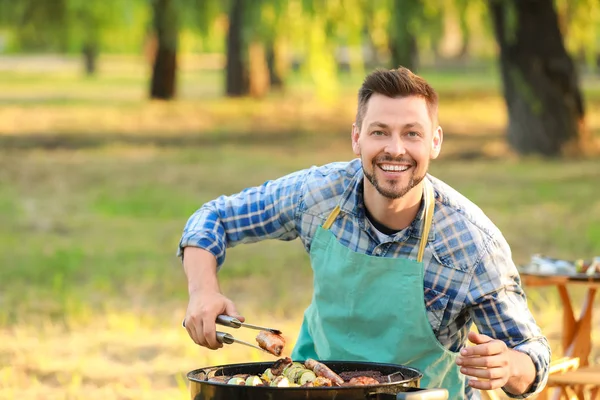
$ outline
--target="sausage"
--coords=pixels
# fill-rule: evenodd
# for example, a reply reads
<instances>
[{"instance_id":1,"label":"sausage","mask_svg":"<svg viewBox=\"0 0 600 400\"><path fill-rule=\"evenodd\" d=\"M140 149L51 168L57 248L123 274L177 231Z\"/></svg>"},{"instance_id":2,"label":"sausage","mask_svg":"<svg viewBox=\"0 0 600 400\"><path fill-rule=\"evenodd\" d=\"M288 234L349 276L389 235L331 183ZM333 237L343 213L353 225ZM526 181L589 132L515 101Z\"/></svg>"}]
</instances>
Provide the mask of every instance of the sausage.
<instances>
[{"instance_id":1,"label":"sausage","mask_svg":"<svg viewBox=\"0 0 600 400\"><path fill-rule=\"evenodd\" d=\"M285 345L285 340L282 336L266 331L260 331L257 336L256 340L260 347L272 354L276 356L280 356L283 349Z\"/></svg>"},{"instance_id":2,"label":"sausage","mask_svg":"<svg viewBox=\"0 0 600 400\"><path fill-rule=\"evenodd\" d=\"M310 358L305 361L304 365L308 368L312 370L316 375L329 379L336 386L340 386L344 383L343 379L324 364Z\"/></svg>"}]
</instances>

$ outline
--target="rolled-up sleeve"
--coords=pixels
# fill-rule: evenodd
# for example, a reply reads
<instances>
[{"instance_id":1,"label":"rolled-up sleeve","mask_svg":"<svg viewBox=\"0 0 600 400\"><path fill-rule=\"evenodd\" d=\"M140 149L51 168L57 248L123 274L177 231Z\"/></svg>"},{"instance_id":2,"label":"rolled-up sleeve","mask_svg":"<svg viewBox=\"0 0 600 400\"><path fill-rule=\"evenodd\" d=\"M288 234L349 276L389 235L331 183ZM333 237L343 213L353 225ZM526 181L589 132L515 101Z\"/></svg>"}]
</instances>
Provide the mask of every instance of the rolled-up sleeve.
<instances>
[{"instance_id":1,"label":"rolled-up sleeve","mask_svg":"<svg viewBox=\"0 0 600 400\"><path fill-rule=\"evenodd\" d=\"M287 175L276 180L268 181L260 186L248 188L237 194L228 196L221 196L216 199L205 204L189 218L184 228L177 253L179 257L183 257L183 249L188 246L202 248L212 253L217 259L219 268L224 263L226 248L243 243L250 243L265 239L293 240L297 237L296 223L298 205L301 200L303 184L311 170L304 170Z\"/></svg>"},{"instance_id":2,"label":"rolled-up sleeve","mask_svg":"<svg viewBox=\"0 0 600 400\"><path fill-rule=\"evenodd\" d=\"M520 395L506 394L512 398L526 398L541 391L546 384L551 353L550 347L546 338L537 324L528 307L526 296L517 270L512 260L510 249L503 237L490 239L486 245L486 251L476 266L469 290L469 302L471 306L472 317L481 333L502 341L509 347L529 355L536 369L536 376L534 381L527 392Z\"/></svg>"}]
</instances>

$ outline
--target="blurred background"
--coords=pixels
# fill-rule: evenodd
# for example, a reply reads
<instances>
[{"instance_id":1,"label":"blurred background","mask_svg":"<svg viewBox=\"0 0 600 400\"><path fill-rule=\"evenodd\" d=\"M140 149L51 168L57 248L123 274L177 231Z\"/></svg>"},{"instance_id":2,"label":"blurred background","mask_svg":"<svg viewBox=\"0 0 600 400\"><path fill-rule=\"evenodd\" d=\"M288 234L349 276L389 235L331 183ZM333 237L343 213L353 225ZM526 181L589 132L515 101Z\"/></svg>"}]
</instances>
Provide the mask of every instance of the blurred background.
<instances>
[{"instance_id":1,"label":"blurred background","mask_svg":"<svg viewBox=\"0 0 600 400\"><path fill-rule=\"evenodd\" d=\"M236 344L215 352L196 347L180 324L187 306L187 285L176 251L186 219L206 201L311 165L351 159L350 131L356 109L356 93L365 75L376 68L408 67L427 79L440 94L440 121L446 135L441 157L432 164L430 171L476 202L505 234L517 265L527 264L534 253L569 260L600 257L600 2L589 0L0 0L0 399L187 399L186 372L203 366L270 359ZM232 248L220 276L223 292L234 300L248 322L280 328L287 337L290 352L312 293L312 271L300 242L268 242ZM561 353L562 304L555 288L527 288L530 307L558 357ZM600 328L593 331L591 362L600 362ZM253 342L253 332L239 331L234 335ZM582 290L572 293L575 308L582 302Z\"/></svg>"}]
</instances>

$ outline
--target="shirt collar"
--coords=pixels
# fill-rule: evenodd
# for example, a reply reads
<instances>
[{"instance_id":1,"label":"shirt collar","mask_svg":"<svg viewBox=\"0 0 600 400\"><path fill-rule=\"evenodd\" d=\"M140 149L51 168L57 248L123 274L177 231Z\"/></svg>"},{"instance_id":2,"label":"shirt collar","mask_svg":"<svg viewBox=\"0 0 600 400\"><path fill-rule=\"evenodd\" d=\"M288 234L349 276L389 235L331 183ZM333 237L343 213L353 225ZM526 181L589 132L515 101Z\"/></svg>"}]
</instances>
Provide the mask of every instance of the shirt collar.
<instances>
[{"instance_id":1,"label":"shirt collar","mask_svg":"<svg viewBox=\"0 0 600 400\"><path fill-rule=\"evenodd\" d=\"M367 217L365 213L363 185L364 176L362 165L356 172L345 191L340 201L340 211L354 216L360 227L362 229L368 232L369 228L367 222ZM422 198L419 210L413 222L406 228L391 236L395 242L404 242L410 237L420 239L423 232L423 220L425 212L424 201ZM428 241L435 241L435 217L432 222L432 226L429 234ZM429 180L429 174L424 178Z\"/></svg>"}]
</instances>

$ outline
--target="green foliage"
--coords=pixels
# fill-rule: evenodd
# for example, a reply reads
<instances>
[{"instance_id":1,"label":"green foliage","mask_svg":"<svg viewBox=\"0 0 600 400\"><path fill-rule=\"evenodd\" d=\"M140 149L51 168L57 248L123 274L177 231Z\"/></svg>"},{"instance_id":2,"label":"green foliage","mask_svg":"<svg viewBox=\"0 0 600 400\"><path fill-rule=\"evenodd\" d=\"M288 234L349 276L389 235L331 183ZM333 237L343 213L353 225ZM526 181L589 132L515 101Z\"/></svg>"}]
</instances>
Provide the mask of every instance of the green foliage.
<instances>
[{"instance_id":1,"label":"green foliage","mask_svg":"<svg viewBox=\"0 0 600 400\"><path fill-rule=\"evenodd\" d=\"M120 31L118 43L127 43L129 38L135 37L136 22L143 24L143 13L140 13L140 6L146 7L145 0L128 1L112 0L58 0L54 1L36 0L26 0L20 1L0 0L1 13L0 22L12 32L13 41L12 46L25 51L44 51L79 52L84 45L92 45L96 47L103 47L108 41L110 34L116 34L115 30ZM115 39L111 43L117 43Z\"/></svg>"},{"instance_id":2,"label":"green foliage","mask_svg":"<svg viewBox=\"0 0 600 400\"><path fill-rule=\"evenodd\" d=\"M559 19L559 24L563 33L567 49L573 54L577 56L582 56L592 68L596 67L598 52L600 45L600 2L596 0L555 0L555 7L557 11Z\"/></svg>"},{"instance_id":3,"label":"green foliage","mask_svg":"<svg viewBox=\"0 0 600 400\"><path fill-rule=\"evenodd\" d=\"M14 35L14 40L26 48L34 50L39 50L48 48L61 51L66 51L67 45L68 37L64 28L67 23L68 0L58 0L53 2L38 0L28 0L18 1L2 0L1 5L2 14L0 16L0 22L5 26L12 28Z\"/></svg>"},{"instance_id":4,"label":"green foliage","mask_svg":"<svg viewBox=\"0 0 600 400\"><path fill-rule=\"evenodd\" d=\"M194 29L203 39L210 35L215 21L226 13L228 1L202 0L180 0L178 5L181 10L181 23L182 27Z\"/></svg>"}]
</instances>

